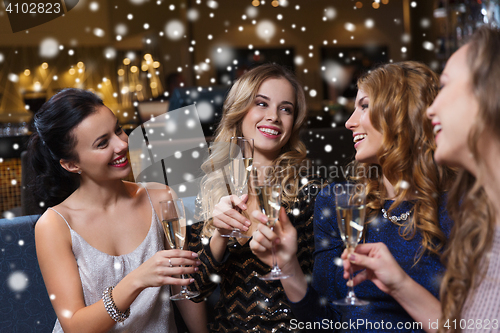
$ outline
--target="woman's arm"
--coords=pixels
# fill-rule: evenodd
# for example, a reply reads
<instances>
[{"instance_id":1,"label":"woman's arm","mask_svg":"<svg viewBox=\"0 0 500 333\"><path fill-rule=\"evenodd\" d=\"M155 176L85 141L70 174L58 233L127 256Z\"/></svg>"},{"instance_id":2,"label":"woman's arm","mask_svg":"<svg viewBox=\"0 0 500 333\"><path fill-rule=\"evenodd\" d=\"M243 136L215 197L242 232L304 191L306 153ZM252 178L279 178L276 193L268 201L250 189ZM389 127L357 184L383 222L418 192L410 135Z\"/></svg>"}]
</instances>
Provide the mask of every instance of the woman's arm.
<instances>
[{"instance_id":1,"label":"woman's arm","mask_svg":"<svg viewBox=\"0 0 500 333\"><path fill-rule=\"evenodd\" d=\"M37 254L40 267L48 293L57 316L65 332L108 332L116 323L107 312L102 300L90 305L85 306L83 291L76 261L71 246L71 237L70 232L64 221L49 209L38 221L35 228L35 237ZM152 286L159 286L169 284L187 285L193 281L170 277L173 275L193 273L199 263L196 259L196 254L188 251L172 250L170 251L160 251L132 272L123 278L115 287L112 294L116 306L122 313L128 308L143 289ZM170 267L169 259L171 260L176 267ZM193 267L181 267L177 265L190 265Z\"/></svg>"},{"instance_id":2,"label":"woman's arm","mask_svg":"<svg viewBox=\"0 0 500 333\"><path fill-rule=\"evenodd\" d=\"M363 270L354 277L353 282L355 286L366 280L372 281L379 289L393 297L408 313L415 321L425 323L429 320L433 322L437 321L441 316L441 303L430 292L412 279L398 264L384 243L368 243L358 245L355 250L355 254L348 254L346 250L342 255L344 266L344 278L348 279L348 273L351 265L354 271ZM423 325L426 332L437 332L426 325Z\"/></svg>"},{"instance_id":3,"label":"woman's arm","mask_svg":"<svg viewBox=\"0 0 500 333\"><path fill-rule=\"evenodd\" d=\"M206 306L205 302L196 303L189 300L184 300L180 301L177 301L176 304L180 312L186 325L191 333L208 333L207 322Z\"/></svg>"}]
</instances>

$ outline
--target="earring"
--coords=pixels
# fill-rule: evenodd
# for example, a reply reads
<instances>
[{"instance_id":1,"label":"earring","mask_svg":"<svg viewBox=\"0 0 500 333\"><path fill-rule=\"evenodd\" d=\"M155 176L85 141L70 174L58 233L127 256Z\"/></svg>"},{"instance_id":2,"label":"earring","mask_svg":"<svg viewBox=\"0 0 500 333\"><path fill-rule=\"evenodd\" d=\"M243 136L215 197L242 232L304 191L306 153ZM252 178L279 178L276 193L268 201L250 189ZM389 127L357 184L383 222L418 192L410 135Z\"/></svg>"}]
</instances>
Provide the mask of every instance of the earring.
<instances>
[{"instance_id":1,"label":"earring","mask_svg":"<svg viewBox=\"0 0 500 333\"><path fill-rule=\"evenodd\" d=\"M82 174L82 170L79 170L78 173L80 176Z\"/></svg>"}]
</instances>

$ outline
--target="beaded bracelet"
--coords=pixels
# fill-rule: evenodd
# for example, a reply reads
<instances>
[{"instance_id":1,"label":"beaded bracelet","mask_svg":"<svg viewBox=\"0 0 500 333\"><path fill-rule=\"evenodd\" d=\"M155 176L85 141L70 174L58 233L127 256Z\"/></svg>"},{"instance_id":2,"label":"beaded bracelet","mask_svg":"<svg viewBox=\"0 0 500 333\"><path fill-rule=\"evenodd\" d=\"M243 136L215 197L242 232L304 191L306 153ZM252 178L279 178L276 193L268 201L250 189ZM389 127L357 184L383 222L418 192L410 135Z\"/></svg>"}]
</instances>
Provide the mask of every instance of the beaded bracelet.
<instances>
[{"instance_id":1,"label":"beaded bracelet","mask_svg":"<svg viewBox=\"0 0 500 333\"><path fill-rule=\"evenodd\" d=\"M113 299L112 295L112 291L114 288L114 286L110 286L104 290L102 298L105 306L106 310L112 319L116 322L122 322L128 318L130 314L130 308L126 308L128 309L124 312L121 312L116 306Z\"/></svg>"}]
</instances>

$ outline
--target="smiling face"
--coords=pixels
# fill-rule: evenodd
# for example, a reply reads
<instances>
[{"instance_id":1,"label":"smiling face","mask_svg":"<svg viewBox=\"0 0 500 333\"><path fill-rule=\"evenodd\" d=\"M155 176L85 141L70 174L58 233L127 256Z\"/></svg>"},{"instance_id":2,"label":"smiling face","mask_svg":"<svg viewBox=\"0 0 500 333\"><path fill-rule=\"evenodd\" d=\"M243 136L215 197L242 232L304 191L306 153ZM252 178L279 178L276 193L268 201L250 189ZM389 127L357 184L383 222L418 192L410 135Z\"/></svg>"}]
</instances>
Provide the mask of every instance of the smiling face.
<instances>
[{"instance_id":1,"label":"smiling face","mask_svg":"<svg viewBox=\"0 0 500 333\"><path fill-rule=\"evenodd\" d=\"M361 89L359 89L357 95L355 103L355 110L344 126L353 132L354 146L356 150L355 160L359 161L357 162L379 164L377 154L382 145L383 134L376 130L373 126L370 119L370 96Z\"/></svg>"},{"instance_id":2,"label":"smiling face","mask_svg":"<svg viewBox=\"0 0 500 333\"><path fill-rule=\"evenodd\" d=\"M82 178L89 177L96 181L98 180L121 179L127 176L130 171L130 165L126 156L128 148L128 137L119 125L116 117L107 107L99 106L97 111L85 118L73 131L73 135L76 137L77 143L74 151L78 157L78 162L73 163L77 169L69 170L75 172L82 170Z\"/></svg>"},{"instance_id":3,"label":"smiling face","mask_svg":"<svg viewBox=\"0 0 500 333\"><path fill-rule=\"evenodd\" d=\"M441 89L437 97L427 111L427 115L432 119L436 141L437 148L434 155L436 162L453 166L463 167L472 172L474 168L474 164L471 152L468 145L469 134L477 116L479 107L478 102L472 91L471 80L471 74L466 60L468 45L461 48L453 54L447 63L440 80L441 84Z\"/></svg>"},{"instance_id":4,"label":"smiling face","mask_svg":"<svg viewBox=\"0 0 500 333\"><path fill-rule=\"evenodd\" d=\"M242 133L244 137L254 139L254 162L268 164L279 156L280 150L288 141L292 132L294 122L295 100L295 92L289 81L283 78L269 78L262 83L258 90L253 104L247 112L242 121Z\"/></svg>"}]
</instances>

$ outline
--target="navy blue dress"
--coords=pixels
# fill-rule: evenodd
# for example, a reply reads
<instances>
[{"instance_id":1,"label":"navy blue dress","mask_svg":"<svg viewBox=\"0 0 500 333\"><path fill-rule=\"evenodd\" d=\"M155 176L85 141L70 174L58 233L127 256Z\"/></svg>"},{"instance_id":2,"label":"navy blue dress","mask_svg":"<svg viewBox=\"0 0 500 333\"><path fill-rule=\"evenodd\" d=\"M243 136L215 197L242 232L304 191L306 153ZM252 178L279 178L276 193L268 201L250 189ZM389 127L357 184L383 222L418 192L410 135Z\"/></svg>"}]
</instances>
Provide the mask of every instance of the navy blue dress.
<instances>
[{"instance_id":1,"label":"navy blue dress","mask_svg":"<svg viewBox=\"0 0 500 333\"><path fill-rule=\"evenodd\" d=\"M305 297L301 301L291 304L292 310L298 319L297 326L321 331L358 332L423 332L423 328L430 323L416 323L402 307L389 295L381 291L370 281L366 281L354 288L357 297L371 302L368 306L335 306L328 301L344 298L347 294L346 281L343 277L343 267L340 259L344 246L340 236L335 208L335 198L332 185L324 188L317 197L315 207L314 224L315 253L312 280ZM415 265L415 255L420 251L422 236L418 233L410 240L405 240L399 233L399 227L383 217L381 212L375 220L365 225L365 243L384 242L397 262L409 276L432 293L437 298L444 269L439 257L426 252ZM442 195L439 207L439 225L447 237L453 224L446 211L446 196ZM398 216L412 208L412 202L404 202L391 212L391 216ZM384 207L387 211L393 201L385 201Z\"/></svg>"}]
</instances>

